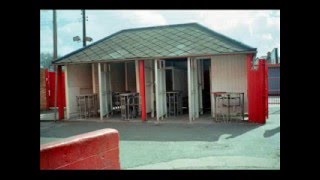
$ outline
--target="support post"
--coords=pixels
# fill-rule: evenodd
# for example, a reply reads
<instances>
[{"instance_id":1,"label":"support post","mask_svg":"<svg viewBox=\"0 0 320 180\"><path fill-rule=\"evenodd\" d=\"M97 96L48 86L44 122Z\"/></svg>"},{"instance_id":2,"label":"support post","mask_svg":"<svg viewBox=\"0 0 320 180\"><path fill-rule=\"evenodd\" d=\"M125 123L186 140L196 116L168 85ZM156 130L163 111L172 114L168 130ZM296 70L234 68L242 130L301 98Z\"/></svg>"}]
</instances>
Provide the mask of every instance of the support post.
<instances>
[{"instance_id":1,"label":"support post","mask_svg":"<svg viewBox=\"0 0 320 180\"><path fill-rule=\"evenodd\" d=\"M68 78L68 65L66 65L65 68L65 92L66 98L65 96L66 102L66 119L70 119L70 108L69 93Z\"/></svg>"},{"instance_id":2,"label":"support post","mask_svg":"<svg viewBox=\"0 0 320 180\"><path fill-rule=\"evenodd\" d=\"M125 91L128 91L128 79L127 75L128 77L127 68L127 62L125 62L124 66L125 64Z\"/></svg>"},{"instance_id":3,"label":"support post","mask_svg":"<svg viewBox=\"0 0 320 180\"><path fill-rule=\"evenodd\" d=\"M144 60L139 60L139 64L140 84L140 89L141 103L142 117L142 121L146 121L146 101L145 84L145 67Z\"/></svg>"},{"instance_id":4,"label":"support post","mask_svg":"<svg viewBox=\"0 0 320 180\"><path fill-rule=\"evenodd\" d=\"M98 63L98 73L99 89L99 103L100 115L100 119L103 120L103 115L104 111L103 106L103 97L102 99L103 95L102 82L102 76L101 67L101 63Z\"/></svg>"},{"instance_id":5,"label":"support post","mask_svg":"<svg viewBox=\"0 0 320 180\"><path fill-rule=\"evenodd\" d=\"M248 103L247 101L248 107L248 120L251 121L252 119L252 112L253 114L252 109L253 111L252 103L253 105L252 100L253 100L252 93L253 93L252 90L252 82L251 69L253 65L253 54L248 54L247 57L247 95Z\"/></svg>"},{"instance_id":6,"label":"support post","mask_svg":"<svg viewBox=\"0 0 320 180\"><path fill-rule=\"evenodd\" d=\"M91 65L92 71L92 79L93 93L96 93L96 82L95 81L96 77L94 76L96 76L95 71L95 64L92 63Z\"/></svg>"},{"instance_id":7,"label":"support post","mask_svg":"<svg viewBox=\"0 0 320 180\"><path fill-rule=\"evenodd\" d=\"M189 115L189 122L192 123L193 117L193 108L192 101L191 99L193 98L192 93L193 89L192 91L192 84L191 69L191 59L189 56L187 60L188 77L188 99Z\"/></svg>"},{"instance_id":8,"label":"support post","mask_svg":"<svg viewBox=\"0 0 320 180\"><path fill-rule=\"evenodd\" d=\"M136 81L136 92L139 93L140 92L140 88L139 75L139 61L137 60L135 60L135 67Z\"/></svg>"}]
</instances>

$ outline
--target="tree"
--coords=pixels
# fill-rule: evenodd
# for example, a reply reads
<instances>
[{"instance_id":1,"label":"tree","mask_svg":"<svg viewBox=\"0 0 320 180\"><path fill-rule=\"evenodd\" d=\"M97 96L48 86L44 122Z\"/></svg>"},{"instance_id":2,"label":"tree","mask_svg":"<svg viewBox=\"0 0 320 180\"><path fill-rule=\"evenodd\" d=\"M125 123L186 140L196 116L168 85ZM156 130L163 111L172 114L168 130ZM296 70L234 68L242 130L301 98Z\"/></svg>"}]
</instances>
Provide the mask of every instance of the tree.
<instances>
[{"instance_id":1,"label":"tree","mask_svg":"<svg viewBox=\"0 0 320 180\"><path fill-rule=\"evenodd\" d=\"M40 53L40 67L43 68L48 68L52 70L53 70L53 69L52 65L51 67L53 59L53 54L51 53L45 52L47 53ZM59 55L58 58L60 57Z\"/></svg>"}]
</instances>

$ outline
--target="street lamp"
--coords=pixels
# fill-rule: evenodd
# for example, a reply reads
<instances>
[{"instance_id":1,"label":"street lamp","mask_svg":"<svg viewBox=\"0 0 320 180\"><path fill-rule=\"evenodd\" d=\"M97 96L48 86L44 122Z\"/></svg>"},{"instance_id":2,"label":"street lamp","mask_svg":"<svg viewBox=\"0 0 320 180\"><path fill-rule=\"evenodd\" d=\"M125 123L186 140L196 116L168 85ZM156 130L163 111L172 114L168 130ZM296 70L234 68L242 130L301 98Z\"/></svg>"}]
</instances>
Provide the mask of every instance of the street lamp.
<instances>
[{"instance_id":1,"label":"street lamp","mask_svg":"<svg viewBox=\"0 0 320 180\"><path fill-rule=\"evenodd\" d=\"M79 36L75 36L74 38L73 36L73 41L80 42L81 42L81 38ZM91 42L93 39L90 37L86 37L85 40Z\"/></svg>"}]
</instances>

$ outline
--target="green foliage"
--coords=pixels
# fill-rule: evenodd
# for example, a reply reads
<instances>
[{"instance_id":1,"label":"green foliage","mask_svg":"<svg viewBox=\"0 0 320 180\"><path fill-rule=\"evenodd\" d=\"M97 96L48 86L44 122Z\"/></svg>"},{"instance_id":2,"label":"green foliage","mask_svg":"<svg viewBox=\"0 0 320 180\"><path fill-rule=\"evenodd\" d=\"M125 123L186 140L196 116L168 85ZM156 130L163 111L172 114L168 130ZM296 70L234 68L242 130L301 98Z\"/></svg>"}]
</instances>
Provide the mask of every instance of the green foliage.
<instances>
[{"instance_id":1,"label":"green foliage","mask_svg":"<svg viewBox=\"0 0 320 180\"><path fill-rule=\"evenodd\" d=\"M40 53L40 67L43 68L51 68L52 70L52 65L51 67L53 59L53 54L51 53L46 52L44 53ZM59 55L58 58L60 57Z\"/></svg>"}]
</instances>

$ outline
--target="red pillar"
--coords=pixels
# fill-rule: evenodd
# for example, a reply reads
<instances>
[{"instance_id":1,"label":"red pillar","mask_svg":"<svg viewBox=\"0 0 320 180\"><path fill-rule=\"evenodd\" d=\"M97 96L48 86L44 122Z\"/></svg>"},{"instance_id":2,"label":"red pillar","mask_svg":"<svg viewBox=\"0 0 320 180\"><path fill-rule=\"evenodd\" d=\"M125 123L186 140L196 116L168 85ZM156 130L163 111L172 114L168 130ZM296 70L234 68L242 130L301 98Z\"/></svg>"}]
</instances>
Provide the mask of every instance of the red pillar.
<instances>
[{"instance_id":1,"label":"red pillar","mask_svg":"<svg viewBox=\"0 0 320 180\"><path fill-rule=\"evenodd\" d=\"M45 69L45 75L46 89L46 109L48 110L50 106L49 105L50 99L49 92L50 88L49 79L49 74L48 69Z\"/></svg>"},{"instance_id":2,"label":"red pillar","mask_svg":"<svg viewBox=\"0 0 320 180\"><path fill-rule=\"evenodd\" d=\"M141 101L142 117L142 121L146 121L146 102L145 85L145 69L144 60L139 60L139 71L140 79L139 77L140 81L140 91Z\"/></svg>"},{"instance_id":3,"label":"red pillar","mask_svg":"<svg viewBox=\"0 0 320 180\"><path fill-rule=\"evenodd\" d=\"M252 114L253 106L252 108L253 103L252 102L253 98L252 95L253 97L252 86L252 74L251 70L253 63L253 54L248 54L247 57L247 89L248 105L248 117L250 122L252 119Z\"/></svg>"},{"instance_id":4,"label":"red pillar","mask_svg":"<svg viewBox=\"0 0 320 180\"><path fill-rule=\"evenodd\" d=\"M63 94L63 87L64 79L62 75L62 66L58 66L57 73L57 78L58 76L57 81L58 81L57 84L58 88L56 89L58 89L57 98L58 104L59 120L65 119L64 118L64 113L63 98L64 100L63 96L64 92Z\"/></svg>"}]
</instances>

